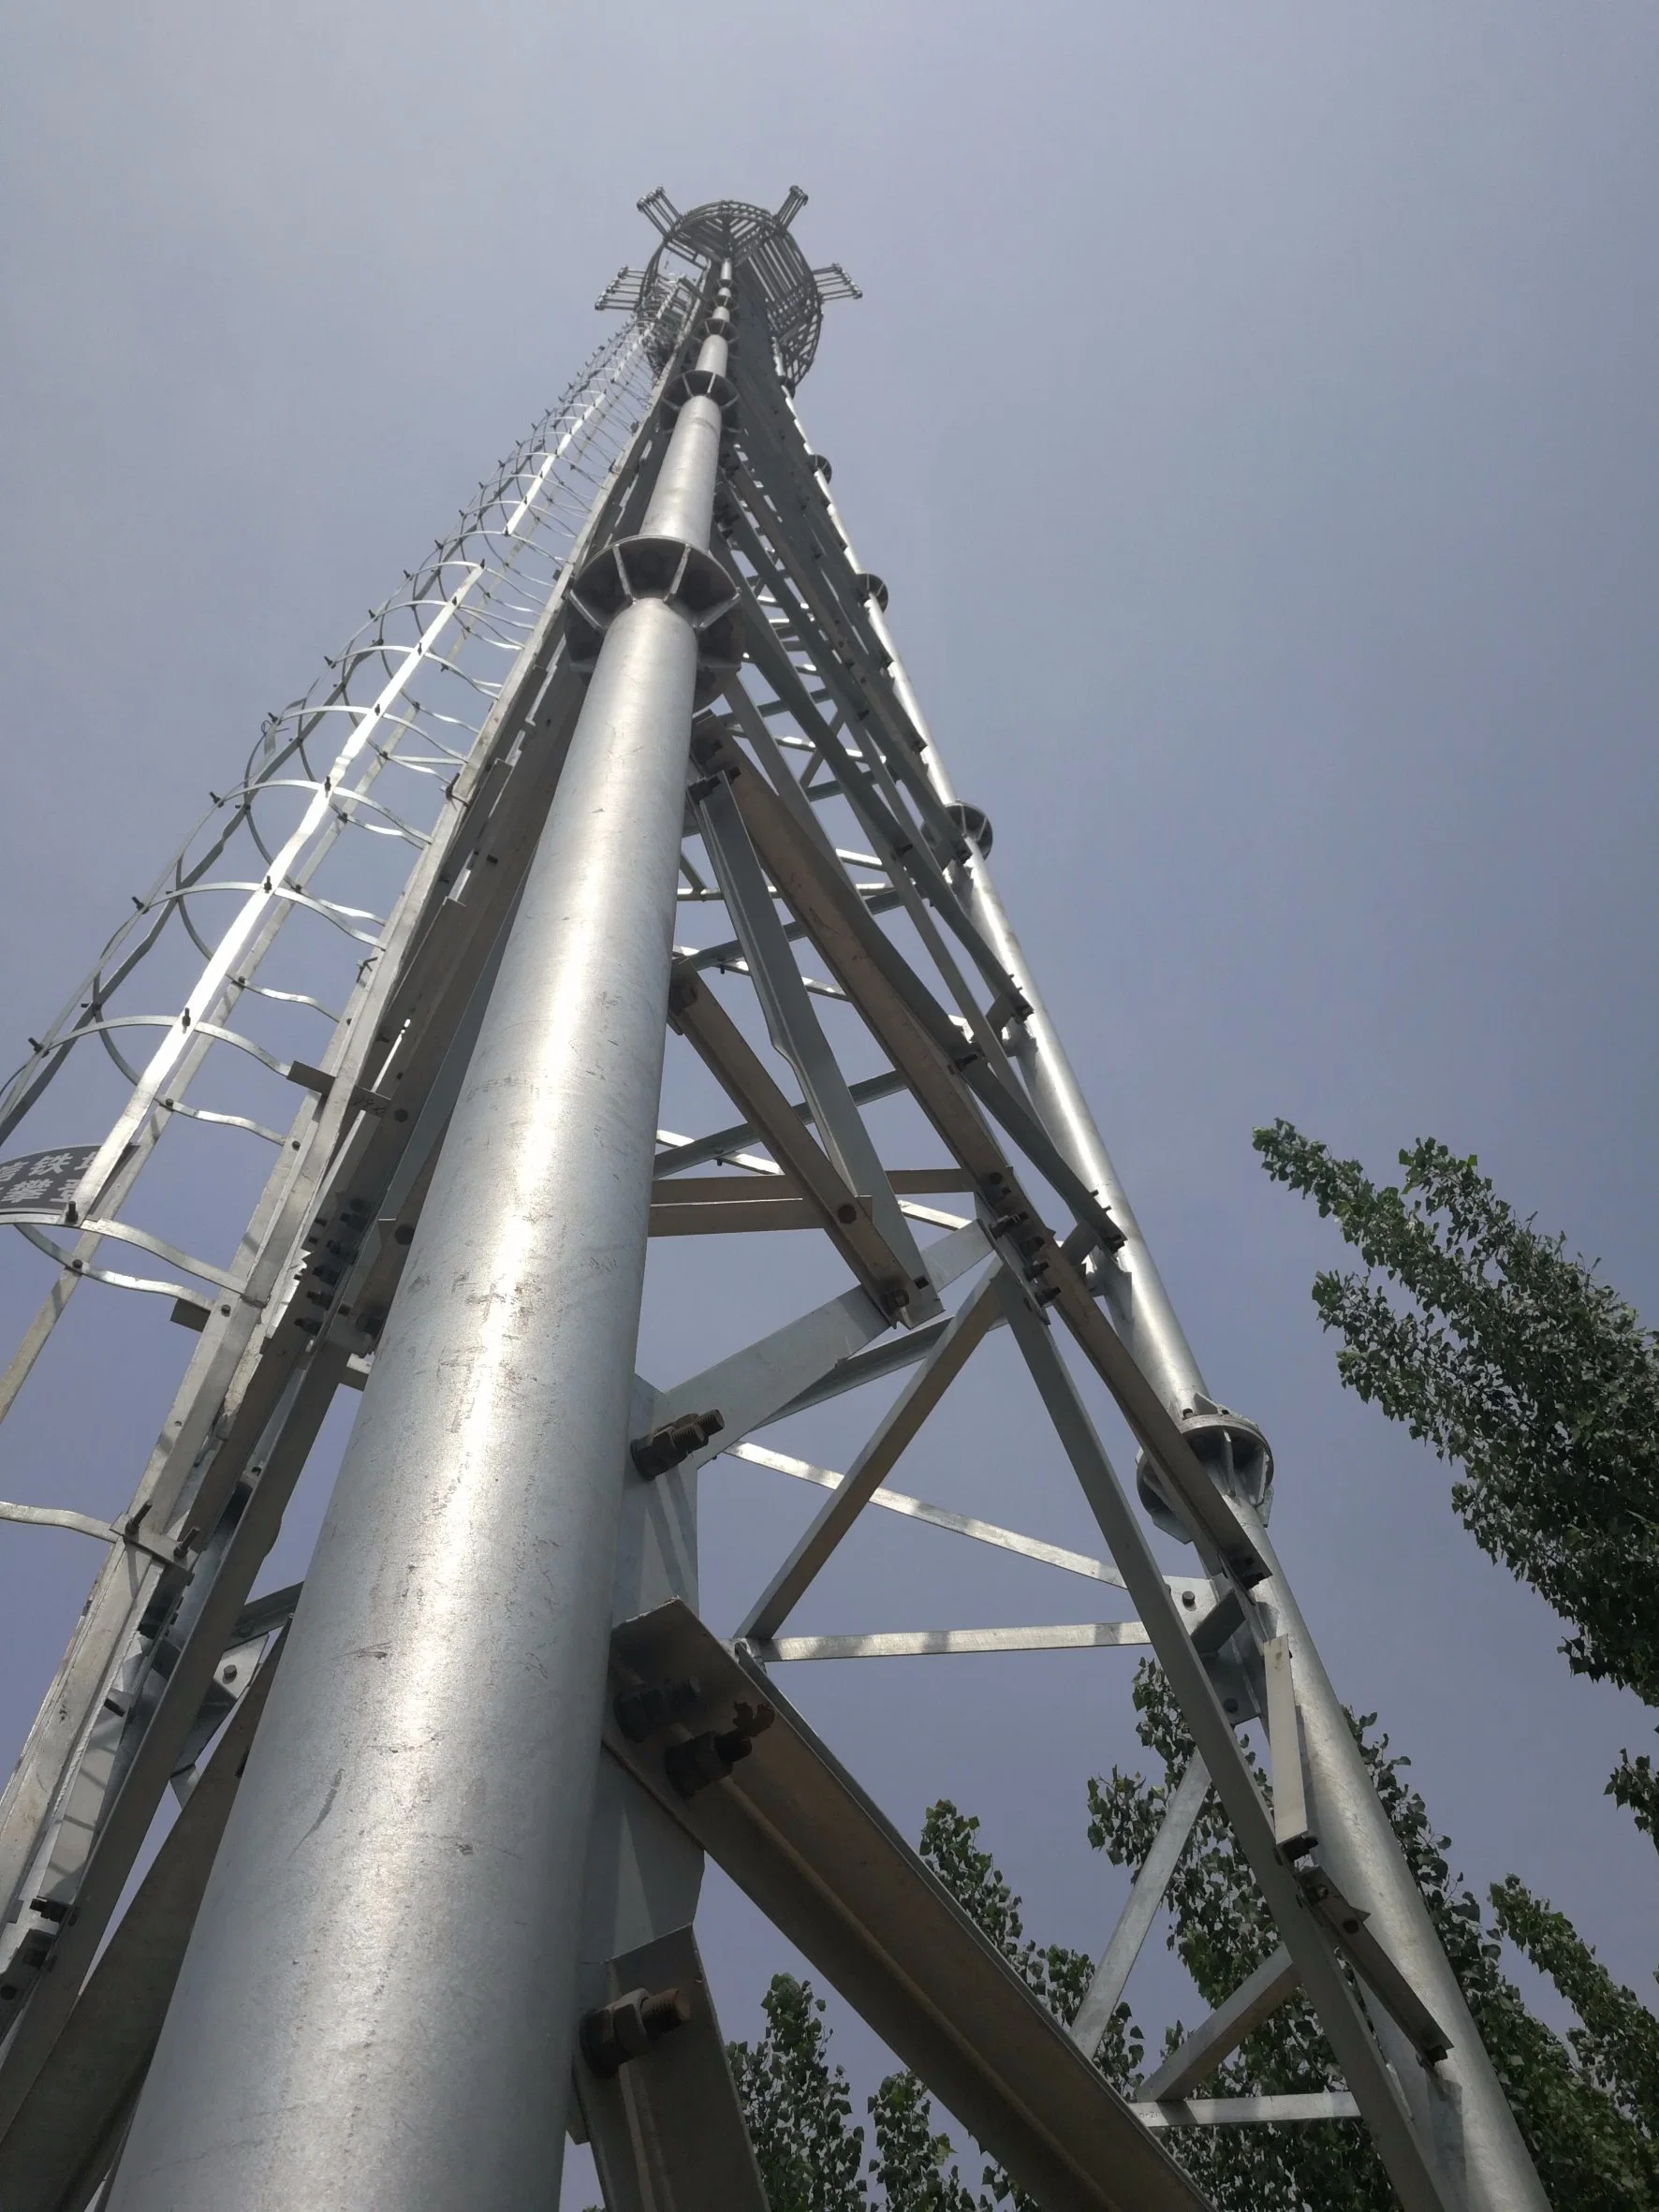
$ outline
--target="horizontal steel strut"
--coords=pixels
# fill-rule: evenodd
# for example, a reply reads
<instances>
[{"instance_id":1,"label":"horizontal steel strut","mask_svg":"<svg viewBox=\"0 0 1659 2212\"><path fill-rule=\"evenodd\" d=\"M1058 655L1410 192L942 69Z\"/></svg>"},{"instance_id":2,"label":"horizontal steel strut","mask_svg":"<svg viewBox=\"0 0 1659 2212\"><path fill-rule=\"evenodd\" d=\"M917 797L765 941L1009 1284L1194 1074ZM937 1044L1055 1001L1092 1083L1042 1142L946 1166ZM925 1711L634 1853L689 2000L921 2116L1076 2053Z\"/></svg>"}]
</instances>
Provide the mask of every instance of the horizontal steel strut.
<instances>
[{"instance_id":1,"label":"horizontal steel strut","mask_svg":"<svg viewBox=\"0 0 1659 2212\"><path fill-rule=\"evenodd\" d=\"M1362 2117L1410 2212L1543 2212L1537 2179L1265 1532L1273 1459L1258 1428L1211 1397L987 870L991 823L953 789L891 636L888 587L860 564L793 403L845 272L810 267L791 231L803 193L778 208L642 200L660 242L605 295L628 321L313 694L269 723L245 773L145 899L0 1101L0 1212L51 1267L51 1288L0 1386L2 1418L78 1291L165 1299L195 1335L186 1375L125 1516L20 1507L105 1541L94 1594L0 1807L0 2195L30 2212L161 2212L553 2204L566 2124L592 2141L609 2212L764 2212L690 1923L706 1847L1048 2206L1199 2206L1165 2131ZM772 1691L766 1669L789 1661L1114 1649L1152 1648L1199 1750L1066 2038ZM1227 1813L1285 1948L1125 2102L1089 2063L1210 1793ZM868 1506L1121 1590L1138 1619L834 1635L784 1633ZM992 1332L1016 1354L1103 1534L1100 1560L886 1487ZM815 1231L848 1288L665 1390L632 1373L649 1239ZM698 1472L722 1451L830 1493L726 1645L696 1615ZM1218 2060L1293 1990L1314 2003L1335 2059L1329 2089L1290 2101L1196 2095ZM253 1213L228 1257L139 1204L159 1145L246 1146ZM290 1493L342 1383L363 1396L304 1588L249 1597ZM900 1383L844 1477L753 1440L806 1405ZM1198 1552L1199 1575L1166 1576L1094 1426L1074 1357L1136 1436L1140 1506ZM106 1140L61 1147L55 1102L94 1053L124 1085ZM727 1101L715 1129L659 1130L664 1049ZM184 1810L97 1957L169 1780ZM201 965L166 1011L137 995L182 937ZM1259 1712L1271 1738L1270 1802L1237 1735ZM904 1139L877 1138L884 1100L905 1106ZM301 971L263 965L310 929Z\"/></svg>"}]
</instances>

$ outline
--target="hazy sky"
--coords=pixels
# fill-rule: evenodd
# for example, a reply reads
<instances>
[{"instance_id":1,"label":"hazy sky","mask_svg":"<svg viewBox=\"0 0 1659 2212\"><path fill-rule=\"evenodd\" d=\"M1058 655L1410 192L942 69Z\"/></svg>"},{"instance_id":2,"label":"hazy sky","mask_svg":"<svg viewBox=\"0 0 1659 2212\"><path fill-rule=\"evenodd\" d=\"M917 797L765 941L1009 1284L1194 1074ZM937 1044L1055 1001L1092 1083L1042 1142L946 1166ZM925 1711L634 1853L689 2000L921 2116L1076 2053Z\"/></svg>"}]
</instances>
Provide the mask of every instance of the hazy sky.
<instances>
[{"instance_id":1,"label":"hazy sky","mask_svg":"<svg viewBox=\"0 0 1659 2212\"><path fill-rule=\"evenodd\" d=\"M994 816L999 879L1214 1388L1268 1429L1281 1470L1274 1531L1340 1689L1384 1718L1474 1881L1514 1870L1552 1897L1638 1986L1659 1956L1653 1851L1598 1793L1640 1709L1567 1675L1549 1612L1480 1556L1448 1512L1446 1472L1340 1391L1306 1292L1334 1237L1255 1168L1250 1129L1282 1112L1380 1168L1421 1133L1479 1153L1505 1191L1659 1317L1652 1149L1659 299L1659 19L1647 5L1223 4L634 6L110 6L14 8L3 35L5 638L4 1031L9 1065L278 701L293 696L596 342L595 293L651 243L635 198L813 196L797 229L812 259L844 261L866 297L833 309L801 403L962 788ZM1098 1944L1122 1885L1081 1844L1082 1777L1132 1753L1123 1660L809 1669L788 1684L908 1829L941 1791L979 1807L1042 1935ZM5 1533L0 1735L20 1738L91 1572L90 1546ZM58 1454L47 1405L0 1452L0 1494L115 1507L138 1470ZM908 1487L1008 1500L995 1412L948 1425ZM754 1993L783 1952L721 1891L709 1927L728 2031L752 2029ZM762 1487L732 1522L734 1606L799 1513ZM881 1609L869 1571L868 1624L918 1625L915 1573ZM1075 1594L1031 1582L1014 1602L1077 1618ZM1042 1532L1086 1541L1080 1508L1056 1503ZM3 1270L38 1293L21 1241Z\"/></svg>"}]
</instances>

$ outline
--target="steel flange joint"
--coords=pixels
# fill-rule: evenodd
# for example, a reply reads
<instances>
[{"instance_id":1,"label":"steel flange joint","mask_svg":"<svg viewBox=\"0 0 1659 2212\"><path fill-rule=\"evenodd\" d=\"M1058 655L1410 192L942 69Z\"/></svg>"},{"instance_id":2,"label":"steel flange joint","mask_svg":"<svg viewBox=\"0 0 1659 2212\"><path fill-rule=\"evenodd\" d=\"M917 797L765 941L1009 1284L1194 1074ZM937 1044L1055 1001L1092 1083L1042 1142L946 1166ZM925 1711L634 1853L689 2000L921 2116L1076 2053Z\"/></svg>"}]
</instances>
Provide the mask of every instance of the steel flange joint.
<instances>
[{"instance_id":1,"label":"steel flange joint","mask_svg":"<svg viewBox=\"0 0 1659 2212\"><path fill-rule=\"evenodd\" d=\"M589 563L569 591L567 650L572 667L590 675L596 664L604 634L626 608L642 600L658 600L674 607L698 636L698 705L714 696L741 662L742 652L736 588L726 569L712 553L676 538L640 535L616 541Z\"/></svg>"}]
</instances>

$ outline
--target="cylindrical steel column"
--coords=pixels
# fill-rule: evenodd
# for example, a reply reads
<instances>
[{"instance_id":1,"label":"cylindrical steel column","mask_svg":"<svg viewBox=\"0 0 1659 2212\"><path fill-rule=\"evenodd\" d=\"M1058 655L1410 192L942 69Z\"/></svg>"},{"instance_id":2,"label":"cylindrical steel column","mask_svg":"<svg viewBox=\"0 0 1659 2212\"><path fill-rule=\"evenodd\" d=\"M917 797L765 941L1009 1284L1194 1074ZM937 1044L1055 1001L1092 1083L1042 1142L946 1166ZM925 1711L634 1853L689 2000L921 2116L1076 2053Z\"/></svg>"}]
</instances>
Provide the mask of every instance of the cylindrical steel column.
<instances>
[{"instance_id":1,"label":"cylindrical steel column","mask_svg":"<svg viewBox=\"0 0 1659 2212\"><path fill-rule=\"evenodd\" d=\"M511 2212L557 2206L567 2104L575 1952L604 1685L629 1398L641 1295L697 637L676 605L642 597L609 624L288 1641L120 2168L110 2212ZM707 547L720 409L694 397L677 420L645 529ZM725 339L710 340L706 367L725 371Z\"/></svg>"},{"instance_id":2,"label":"cylindrical steel column","mask_svg":"<svg viewBox=\"0 0 1659 2212\"><path fill-rule=\"evenodd\" d=\"M982 857L976 852L958 872L970 914L1027 1001L1030 1010L1013 1028L1008 1046L1023 1074L1041 1121L1064 1155L1095 1191L1125 1238L1117 1253L1102 1255L1102 1284L1117 1323L1141 1369L1176 1415L1211 1405L1197 1359L1185 1337L1131 1206L1035 984Z\"/></svg>"},{"instance_id":3,"label":"cylindrical steel column","mask_svg":"<svg viewBox=\"0 0 1659 2212\"><path fill-rule=\"evenodd\" d=\"M1452 2049L1431 2072L1422 2066L1406 2037L1377 2006L1373 2017L1456 2212L1549 2212L1548 2202L1520 2132L1418 1889L1382 1808L1341 1704L1258 1518L1247 1514L1253 1535L1274 1573L1252 1592L1269 1634L1288 1637L1306 1756L1310 1824L1318 1838L1318 1859L1346 1897L1365 1909L1373 1933L1450 2038Z\"/></svg>"},{"instance_id":4,"label":"cylindrical steel column","mask_svg":"<svg viewBox=\"0 0 1659 2212\"><path fill-rule=\"evenodd\" d=\"M1117 1325L1161 1397L1174 1414L1211 1404L1202 1377L1131 1207L981 856L976 849L956 876L970 915L1031 1008L1007 1040L1044 1126L1066 1160L1105 1203L1126 1239L1120 1251L1106 1260L1103 1285ZM925 743L924 770L941 802L955 805L955 792L878 600L868 601L866 616L891 662L888 672L899 699ZM819 486L852 567L859 566L843 519L826 485Z\"/></svg>"}]
</instances>

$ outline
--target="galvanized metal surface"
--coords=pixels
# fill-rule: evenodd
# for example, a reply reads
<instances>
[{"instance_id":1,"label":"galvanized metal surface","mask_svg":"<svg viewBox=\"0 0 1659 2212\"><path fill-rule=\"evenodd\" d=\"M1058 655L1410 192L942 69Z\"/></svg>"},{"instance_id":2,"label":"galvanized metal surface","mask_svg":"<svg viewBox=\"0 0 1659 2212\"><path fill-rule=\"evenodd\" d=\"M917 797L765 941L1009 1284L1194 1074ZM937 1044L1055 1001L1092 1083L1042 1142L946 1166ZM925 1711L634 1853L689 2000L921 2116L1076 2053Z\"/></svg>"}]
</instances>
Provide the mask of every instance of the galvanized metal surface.
<instances>
[{"instance_id":1,"label":"galvanized metal surface","mask_svg":"<svg viewBox=\"0 0 1659 2212\"><path fill-rule=\"evenodd\" d=\"M1202 2194L1160 2150L1014 1972L740 1647L730 1652L683 1605L672 1604L617 1629L613 1641L616 1688L679 1677L696 1680L700 1697L681 1721L638 1744L609 1731L606 1745L860 2012L892 2050L916 2069L1012 2175L1055 2212L1200 2212ZM667 1746L725 1721L748 1700L768 1703L776 1716L727 1780L684 1797L667 1776Z\"/></svg>"},{"instance_id":2,"label":"galvanized metal surface","mask_svg":"<svg viewBox=\"0 0 1659 2212\"><path fill-rule=\"evenodd\" d=\"M1152 2138L1165 2130L1364 2117L1410 2212L1541 2211L1535 2176L1264 1531L1272 1458L1254 1425L1211 1399L989 874L985 818L959 800L792 402L844 274L810 269L791 235L803 195L778 209L644 201L663 243L606 295L630 320L316 693L269 725L246 773L146 900L0 1104L0 1124L37 1150L0 1168L5 1214L54 1271L0 1395L9 1406L82 1282L99 1296L169 1296L197 1336L169 1421L118 1523L47 1509L109 1547L89 1606L0 1808L0 2162L30 2203L69 2203L37 2120L66 2078L131 2083L133 2058L98 2029L105 1969L81 1985L170 1777L186 1797L229 1705L223 1681L294 1608L245 1599L339 1384L364 1388L356 1432L110 2199L119 2211L551 2202L576 2016L629 1956L686 1937L705 1838L1047 2205L1198 2204ZM609 1623L668 1601L700 1664L763 1694L765 1662L1153 1647L1201 1749L1067 2038L962 1926L858 1790L788 1719L689 1801L621 1736L595 1783ZM1301 2099L1193 2100L1203 2051L1126 2105L1088 2067L1210 1785L1227 1809L1346 2082ZM785 1635L786 1618L867 1507L1125 1592L1138 1619ZM1102 1528L1103 1560L888 1488L885 1479L982 1338L1006 1326L1041 1394L1032 1449L1064 1450ZM852 1285L666 1389L631 1375L645 1240L817 1226ZM754 1653L734 1663L694 1620L697 1472L723 1451L831 1493L748 1617ZM686 2101L647 2054L635 2079L590 2099L610 2208L742 2199L743 2159L681 2157ZM210 1248L190 1217L131 1210L160 1140L250 1146L248 1227ZM780 1419L909 1373L844 1477L756 1439ZM1139 1441L1141 1504L1197 1547L1197 1575L1164 1575L1099 1438L1056 1322ZM658 1128L665 1013L730 1103L690 1134ZM106 1142L65 1147L52 1102L94 1051L120 1076ZM296 915L343 948L294 991L256 978ZM717 1411L721 1425L653 1484L635 1472L627 1441ZM932 1130L933 1182L874 1136L870 1109L902 1095ZM131 2102L107 2094L74 2189L95 2190ZM1257 1709L1270 1720L1274 1803L1265 1805L1236 1733ZM134 994L177 937L194 948L165 1015ZM221 1063L238 1070L234 1111L197 1106L186 1089ZM1216 2051L1262 1993L1246 1986L1202 2029ZM163 1262L166 1278L108 1265L110 1243ZM184 1881L168 1924L174 1962L195 1903ZM712 2065L712 2015L676 2066ZM818 1809L765 1795L784 1766ZM137 1920L108 1956L143 1955Z\"/></svg>"}]
</instances>

